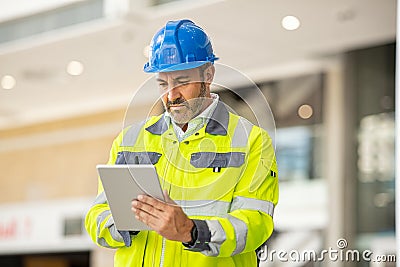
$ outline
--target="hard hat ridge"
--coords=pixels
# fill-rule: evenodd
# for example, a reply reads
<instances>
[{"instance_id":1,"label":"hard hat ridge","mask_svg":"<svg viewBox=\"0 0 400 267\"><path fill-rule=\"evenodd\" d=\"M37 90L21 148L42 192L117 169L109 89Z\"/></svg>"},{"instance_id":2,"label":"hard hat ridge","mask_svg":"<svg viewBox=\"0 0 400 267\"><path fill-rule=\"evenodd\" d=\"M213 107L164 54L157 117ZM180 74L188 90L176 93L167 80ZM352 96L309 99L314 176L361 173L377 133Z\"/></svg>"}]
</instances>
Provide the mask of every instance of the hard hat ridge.
<instances>
[{"instance_id":1,"label":"hard hat ridge","mask_svg":"<svg viewBox=\"0 0 400 267\"><path fill-rule=\"evenodd\" d=\"M212 63L219 58L214 55L211 43L209 38L202 28L195 24L190 20L184 19L186 20L168 21L166 25L155 34L150 44L149 60L144 66L144 71L149 73L160 72L166 72L196 68L208 62Z\"/></svg>"}]
</instances>

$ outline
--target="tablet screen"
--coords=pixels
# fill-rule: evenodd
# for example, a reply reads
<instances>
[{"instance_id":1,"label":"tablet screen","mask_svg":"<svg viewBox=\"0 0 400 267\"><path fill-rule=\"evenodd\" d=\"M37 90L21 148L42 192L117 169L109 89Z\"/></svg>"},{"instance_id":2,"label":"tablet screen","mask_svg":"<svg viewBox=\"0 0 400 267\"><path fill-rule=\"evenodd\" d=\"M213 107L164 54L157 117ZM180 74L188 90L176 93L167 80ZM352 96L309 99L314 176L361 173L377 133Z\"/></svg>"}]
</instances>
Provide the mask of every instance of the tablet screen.
<instances>
[{"instance_id":1,"label":"tablet screen","mask_svg":"<svg viewBox=\"0 0 400 267\"><path fill-rule=\"evenodd\" d=\"M152 165L96 165L110 208L117 230L151 230L147 225L135 219L135 216L131 209L131 203L138 195L143 194L149 195L160 200L164 200L163 194L155 167Z\"/></svg>"}]
</instances>

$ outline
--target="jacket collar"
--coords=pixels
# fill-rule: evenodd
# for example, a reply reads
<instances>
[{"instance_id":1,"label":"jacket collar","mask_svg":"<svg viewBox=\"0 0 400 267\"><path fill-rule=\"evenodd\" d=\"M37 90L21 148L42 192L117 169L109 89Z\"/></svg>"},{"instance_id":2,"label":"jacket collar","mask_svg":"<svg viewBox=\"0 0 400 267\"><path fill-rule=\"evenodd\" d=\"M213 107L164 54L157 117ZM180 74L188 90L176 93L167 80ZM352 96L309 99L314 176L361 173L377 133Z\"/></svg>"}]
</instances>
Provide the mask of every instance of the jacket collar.
<instances>
[{"instance_id":1,"label":"jacket collar","mask_svg":"<svg viewBox=\"0 0 400 267\"><path fill-rule=\"evenodd\" d=\"M226 135L229 121L229 115L228 111L223 102L219 101L215 109L206 126L205 131L210 134L215 135ZM158 119L158 121L151 125L145 128L149 133L160 135L169 129L169 124L168 124L164 114Z\"/></svg>"}]
</instances>

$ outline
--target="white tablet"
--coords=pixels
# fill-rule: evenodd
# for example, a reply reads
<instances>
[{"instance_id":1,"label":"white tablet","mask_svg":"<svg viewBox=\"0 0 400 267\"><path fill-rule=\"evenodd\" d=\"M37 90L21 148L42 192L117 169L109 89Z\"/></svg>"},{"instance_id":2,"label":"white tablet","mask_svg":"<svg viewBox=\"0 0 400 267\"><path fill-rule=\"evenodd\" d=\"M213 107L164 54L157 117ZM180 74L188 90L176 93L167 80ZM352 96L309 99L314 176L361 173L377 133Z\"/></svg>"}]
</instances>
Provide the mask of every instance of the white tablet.
<instances>
[{"instance_id":1,"label":"white tablet","mask_svg":"<svg viewBox=\"0 0 400 267\"><path fill-rule=\"evenodd\" d=\"M137 165L96 165L100 177L117 230L151 230L147 225L137 220L131 209L131 203L138 195L143 194L149 195L160 200L164 200L163 194L155 167L152 165Z\"/></svg>"}]
</instances>

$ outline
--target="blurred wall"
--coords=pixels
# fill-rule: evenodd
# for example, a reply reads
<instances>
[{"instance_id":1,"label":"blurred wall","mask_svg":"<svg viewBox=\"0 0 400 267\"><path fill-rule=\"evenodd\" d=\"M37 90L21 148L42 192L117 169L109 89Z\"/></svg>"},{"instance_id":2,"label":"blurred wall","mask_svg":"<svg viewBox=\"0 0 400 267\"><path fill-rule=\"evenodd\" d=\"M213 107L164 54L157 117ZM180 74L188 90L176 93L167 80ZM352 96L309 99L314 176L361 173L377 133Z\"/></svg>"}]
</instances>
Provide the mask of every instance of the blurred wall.
<instances>
[{"instance_id":1,"label":"blurred wall","mask_svg":"<svg viewBox=\"0 0 400 267\"><path fill-rule=\"evenodd\" d=\"M122 122L124 115L124 109L102 113L72 118L6 130L0 131L0 167L2 171L0 183L2 190L0 197L0 203L28 201L35 200L44 200L95 195L97 186L96 164L105 163L108 159L108 155L112 142L122 127Z\"/></svg>"}]
</instances>

